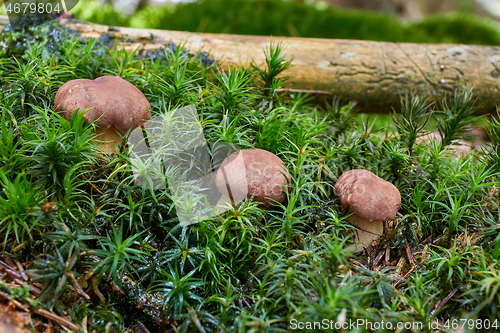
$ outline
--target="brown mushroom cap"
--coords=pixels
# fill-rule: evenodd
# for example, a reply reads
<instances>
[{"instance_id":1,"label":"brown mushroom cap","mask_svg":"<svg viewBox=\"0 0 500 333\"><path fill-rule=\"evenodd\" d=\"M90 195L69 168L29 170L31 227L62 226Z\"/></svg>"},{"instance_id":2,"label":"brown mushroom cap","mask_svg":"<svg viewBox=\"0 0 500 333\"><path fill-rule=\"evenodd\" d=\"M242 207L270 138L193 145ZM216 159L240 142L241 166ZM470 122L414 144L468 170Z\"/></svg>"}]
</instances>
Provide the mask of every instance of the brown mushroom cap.
<instances>
[{"instance_id":1,"label":"brown mushroom cap","mask_svg":"<svg viewBox=\"0 0 500 333\"><path fill-rule=\"evenodd\" d=\"M82 111L86 109L91 108L84 116L86 121L97 121L96 124L100 129L105 130L113 127L123 135L130 129L134 129L142 124L151 118L150 104L142 92L129 82L119 77L113 76L103 76L94 80L84 79L78 79L70 81L61 86L56 95L55 100L55 110L59 112L66 119L69 121L75 110L79 109Z\"/></svg>"},{"instance_id":2,"label":"brown mushroom cap","mask_svg":"<svg viewBox=\"0 0 500 333\"><path fill-rule=\"evenodd\" d=\"M335 194L340 198L342 209L348 208L348 213L353 213L360 218L373 221L387 221L395 218L400 206L401 198L399 191L394 185L386 181L369 171L361 169L355 169L344 173L339 178L335 185Z\"/></svg>"},{"instance_id":3,"label":"brown mushroom cap","mask_svg":"<svg viewBox=\"0 0 500 333\"><path fill-rule=\"evenodd\" d=\"M280 158L272 153L261 149L245 149L231 155L222 162L216 176L216 184L219 190L234 201L238 201L249 198L253 195L254 200L262 202L264 207L268 207L274 205L275 201L282 203L286 198L287 185L290 183L290 177L286 168ZM286 178L283 173L287 174Z\"/></svg>"}]
</instances>

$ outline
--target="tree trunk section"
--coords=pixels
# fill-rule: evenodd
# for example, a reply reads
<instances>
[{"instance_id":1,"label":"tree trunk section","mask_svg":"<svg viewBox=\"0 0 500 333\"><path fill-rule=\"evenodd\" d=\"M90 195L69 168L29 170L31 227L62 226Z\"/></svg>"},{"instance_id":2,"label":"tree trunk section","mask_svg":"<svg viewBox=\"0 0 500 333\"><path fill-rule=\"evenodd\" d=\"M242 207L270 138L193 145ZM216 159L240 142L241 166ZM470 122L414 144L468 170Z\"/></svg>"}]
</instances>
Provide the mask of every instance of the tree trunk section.
<instances>
[{"instance_id":1,"label":"tree trunk section","mask_svg":"<svg viewBox=\"0 0 500 333\"><path fill-rule=\"evenodd\" d=\"M179 44L185 43L186 48L193 52L201 50L209 52L210 56L218 60L224 69L230 66L248 66L254 63L260 66L265 64L264 50L269 50L270 43L283 43L287 59L292 60L292 67L283 73L287 77L286 88L309 91L320 100L337 96L343 101L356 101L363 112L390 112L393 108L398 110L401 96L413 92L424 95L428 95L438 102L446 95L465 85L474 86L474 93L481 106L481 113L494 112L500 103L500 47L493 46L439 44L420 44L308 38L253 36L183 32L148 29L114 28L109 31L107 26L79 22L72 20L63 20L62 24L79 32L84 37L100 37L102 33L107 32L117 41L122 42L126 49L133 50L142 47L149 49L157 48L168 42Z\"/></svg>"}]
</instances>

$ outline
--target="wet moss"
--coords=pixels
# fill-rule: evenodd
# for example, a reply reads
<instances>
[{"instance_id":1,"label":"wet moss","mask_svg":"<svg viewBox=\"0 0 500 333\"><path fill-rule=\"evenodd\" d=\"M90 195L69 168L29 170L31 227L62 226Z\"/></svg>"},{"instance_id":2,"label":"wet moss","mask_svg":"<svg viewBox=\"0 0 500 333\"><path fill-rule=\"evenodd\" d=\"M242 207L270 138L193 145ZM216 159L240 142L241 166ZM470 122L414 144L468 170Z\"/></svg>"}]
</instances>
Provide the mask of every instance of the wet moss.
<instances>
[{"instance_id":1,"label":"wet moss","mask_svg":"<svg viewBox=\"0 0 500 333\"><path fill-rule=\"evenodd\" d=\"M65 30L49 14L43 13L35 14L23 14L10 24L5 25L0 34L0 57L20 56L26 52L29 48L34 46L39 47L43 47L45 55L53 54L59 50L59 46L65 37Z\"/></svg>"}]
</instances>

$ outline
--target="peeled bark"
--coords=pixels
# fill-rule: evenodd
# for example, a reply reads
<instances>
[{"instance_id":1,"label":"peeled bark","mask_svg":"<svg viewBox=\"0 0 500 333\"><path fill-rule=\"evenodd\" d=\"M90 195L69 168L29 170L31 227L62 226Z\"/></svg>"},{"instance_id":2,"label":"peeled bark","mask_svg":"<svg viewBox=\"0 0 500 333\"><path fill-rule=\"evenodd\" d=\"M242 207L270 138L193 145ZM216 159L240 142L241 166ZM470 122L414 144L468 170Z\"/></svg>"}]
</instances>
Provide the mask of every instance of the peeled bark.
<instances>
[{"instance_id":1,"label":"peeled bark","mask_svg":"<svg viewBox=\"0 0 500 333\"><path fill-rule=\"evenodd\" d=\"M342 101L356 101L363 112L390 112L393 108L398 109L401 96L411 92L430 95L438 101L459 87L465 85L474 86L474 93L480 105L482 113L495 111L500 102L500 47L493 46L439 44L420 44L304 38L251 36L220 34L196 33L148 29L118 28L113 27L109 32L118 41L123 42L124 47L130 51L142 47L149 49L159 48L161 43L171 42L177 44L186 43L186 48L192 51L204 50L209 52L210 56L220 61L223 67L230 66L248 66L253 63L264 65L264 51L269 49L270 43L283 42L288 59L292 60L292 67L283 73L288 77L285 88L311 91L315 97L331 99L333 95L340 97ZM77 31L84 37L100 37L110 27L67 20L63 20L63 24Z\"/></svg>"}]
</instances>

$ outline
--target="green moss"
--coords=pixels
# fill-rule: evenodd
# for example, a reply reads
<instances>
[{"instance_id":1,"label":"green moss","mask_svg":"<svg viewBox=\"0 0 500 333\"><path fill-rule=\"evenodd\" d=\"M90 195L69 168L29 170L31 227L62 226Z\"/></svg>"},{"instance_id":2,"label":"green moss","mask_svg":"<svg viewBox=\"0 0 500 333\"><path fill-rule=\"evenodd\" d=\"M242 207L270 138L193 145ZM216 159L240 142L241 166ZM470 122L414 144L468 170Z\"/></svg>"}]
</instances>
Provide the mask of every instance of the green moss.
<instances>
[{"instance_id":1,"label":"green moss","mask_svg":"<svg viewBox=\"0 0 500 333\"><path fill-rule=\"evenodd\" d=\"M129 26L129 18L124 14L113 9L113 6L107 3L103 4L98 1L91 1L85 0L83 1L79 1L78 4L69 12L76 14L77 18L84 21L99 23L104 24L111 26Z\"/></svg>"},{"instance_id":2,"label":"green moss","mask_svg":"<svg viewBox=\"0 0 500 333\"><path fill-rule=\"evenodd\" d=\"M428 42L437 43L455 43L472 44L495 45L500 45L500 24L490 19L477 17L469 14L457 13L450 13L452 14L427 17L421 22L414 24L414 28L426 33L429 37Z\"/></svg>"},{"instance_id":3,"label":"green moss","mask_svg":"<svg viewBox=\"0 0 500 333\"><path fill-rule=\"evenodd\" d=\"M128 18L116 12L108 5L103 6L93 1L80 1L73 11L79 19L109 25L131 26L135 27L198 32L307 37L353 39L398 42L431 43L455 43L500 45L500 28L498 23L491 19L478 17L461 13L433 16L416 23L406 23L393 16L376 12L338 8L311 6L297 1L269 0L239 1L235 0L218 0L202 1L174 6L168 5L161 7L149 6Z\"/></svg>"},{"instance_id":4,"label":"green moss","mask_svg":"<svg viewBox=\"0 0 500 333\"><path fill-rule=\"evenodd\" d=\"M346 322L364 320L374 323L428 323L433 320L490 319L490 327L498 328L500 276L500 214L498 189L500 166L500 122L485 120L491 139L488 149L459 156L448 153L446 145L461 137L473 126L475 102L469 89L461 90L446 102L432 106L438 110L432 114L424 98L411 95L394 117L381 116L377 123L355 115L351 104L340 106L337 99L321 115L301 94L279 95L283 82L277 75L289 65L276 45L267 50L267 69L238 68L227 72L172 45L140 59L117 49L96 48L96 41L64 37L54 52L47 54L35 35L30 49L0 56L1 87L0 116L0 236L3 262L7 257L28 264L24 272L32 278L19 287L12 286L13 274L3 274L0 290L24 305L46 309L77 324L87 322L88 332L131 332L144 326L151 332L177 331L182 332L287 332L294 322L313 322L344 317ZM127 145L122 145L116 155L105 158L93 139L93 124L85 123L82 114L74 114L69 122L53 111L55 92L67 81L80 78L92 79L104 75L119 75L142 91L149 100L154 116L166 114L180 107L194 105L207 141L269 150L281 158L291 177L285 202L264 210L251 198L221 214L187 226L180 224L169 188L144 189L134 181L133 166L146 167L147 161L132 160ZM401 193L400 218L387 224L387 235L369 251L354 254L349 251L351 225L345 220L346 214L334 192L335 181L345 170L364 168L393 183ZM421 144L416 139L438 129L444 144ZM205 175L207 166L193 158L189 165L199 176ZM168 179L174 169L161 168L161 179ZM449 299L444 307L435 308L436 300ZM215 145L210 147L213 159L219 154ZM32 311L34 324L44 320ZM13 37L4 31L1 43ZM187 210L195 207L188 202L182 207ZM42 292L37 298L34 286ZM152 178L148 171L141 176Z\"/></svg>"},{"instance_id":5,"label":"green moss","mask_svg":"<svg viewBox=\"0 0 500 333\"><path fill-rule=\"evenodd\" d=\"M35 46L44 48L44 55L45 57L54 52L59 48L59 44L62 40L63 30L59 24L52 20L48 14L42 14L37 15L25 14L21 15L14 23L5 26L0 33L0 56L21 55L31 47Z\"/></svg>"}]
</instances>

